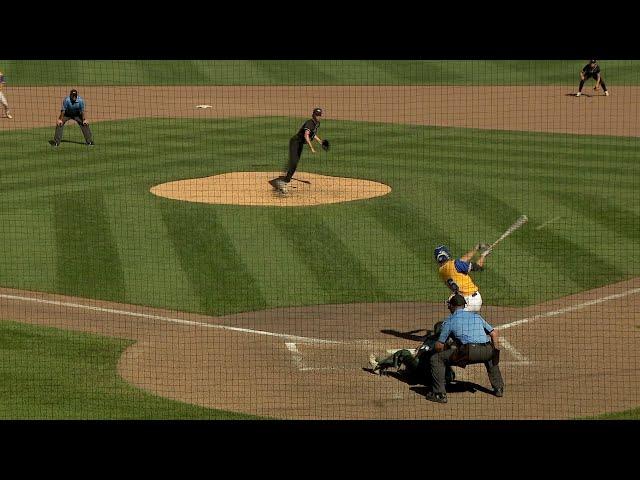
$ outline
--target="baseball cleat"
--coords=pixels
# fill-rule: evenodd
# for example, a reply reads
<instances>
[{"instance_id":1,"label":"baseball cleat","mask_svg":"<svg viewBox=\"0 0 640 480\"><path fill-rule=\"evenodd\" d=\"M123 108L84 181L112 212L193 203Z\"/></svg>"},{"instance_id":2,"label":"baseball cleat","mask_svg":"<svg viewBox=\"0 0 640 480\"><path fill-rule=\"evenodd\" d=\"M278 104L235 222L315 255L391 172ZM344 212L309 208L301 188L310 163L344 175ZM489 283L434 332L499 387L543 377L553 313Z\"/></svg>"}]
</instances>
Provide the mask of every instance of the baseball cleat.
<instances>
[{"instance_id":1,"label":"baseball cleat","mask_svg":"<svg viewBox=\"0 0 640 480\"><path fill-rule=\"evenodd\" d=\"M57 147L60 145L54 141L56 140L49 140L48 142L51 146L56 147Z\"/></svg>"},{"instance_id":2,"label":"baseball cleat","mask_svg":"<svg viewBox=\"0 0 640 480\"><path fill-rule=\"evenodd\" d=\"M95 145L93 141L89 141L91 142L87 142L86 145L89 146L93 146Z\"/></svg>"},{"instance_id":3,"label":"baseball cleat","mask_svg":"<svg viewBox=\"0 0 640 480\"><path fill-rule=\"evenodd\" d=\"M438 403L447 403L447 397L446 393L440 393L428 392L425 398L430 401Z\"/></svg>"},{"instance_id":4,"label":"baseball cleat","mask_svg":"<svg viewBox=\"0 0 640 480\"><path fill-rule=\"evenodd\" d=\"M604 94L605 92L605 96L609 96L609 91L605 91Z\"/></svg>"},{"instance_id":5,"label":"baseball cleat","mask_svg":"<svg viewBox=\"0 0 640 480\"><path fill-rule=\"evenodd\" d=\"M6 118L11 119L13 119L13 117L8 111L6 114Z\"/></svg>"},{"instance_id":6,"label":"baseball cleat","mask_svg":"<svg viewBox=\"0 0 640 480\"><path fill-rule=\"evenodd\" d=\"M581 92L577 92L575 95L576 97L580 97L581 96Z\"/></svg>"},{"instance_id":7,"label":"baseball cleat","mask_svg":"<svg viewBox=\"0 0 640 480\"><path fill-rule=\"evenodd\" d=\"M382 374L378 361L374 354L370 354L369 359L369 364L371 368L371 373L378 375Z\"/></svg>"}]
</instances>

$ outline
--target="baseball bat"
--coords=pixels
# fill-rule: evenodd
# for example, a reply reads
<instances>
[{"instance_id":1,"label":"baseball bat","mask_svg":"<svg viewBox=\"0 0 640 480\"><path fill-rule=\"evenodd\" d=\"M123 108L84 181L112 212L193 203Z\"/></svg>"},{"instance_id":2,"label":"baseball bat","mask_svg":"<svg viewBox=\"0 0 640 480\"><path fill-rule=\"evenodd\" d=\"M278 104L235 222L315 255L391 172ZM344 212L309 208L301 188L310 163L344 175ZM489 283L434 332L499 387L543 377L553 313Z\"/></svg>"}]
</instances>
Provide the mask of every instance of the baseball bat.
<instances>
[{"instance_id":1,"label":"baseball bat","mask_svg":"<svg viewBox=\"0 0 640 480\"><path fill-rule=\"evenodd\" d=\"M526 215L522 215L495 241L493 242L485 252L483 252L482 256L486 256L494 247L508 236L523 225L528 221L528 217Z\"/></svg>"}]
</instances>

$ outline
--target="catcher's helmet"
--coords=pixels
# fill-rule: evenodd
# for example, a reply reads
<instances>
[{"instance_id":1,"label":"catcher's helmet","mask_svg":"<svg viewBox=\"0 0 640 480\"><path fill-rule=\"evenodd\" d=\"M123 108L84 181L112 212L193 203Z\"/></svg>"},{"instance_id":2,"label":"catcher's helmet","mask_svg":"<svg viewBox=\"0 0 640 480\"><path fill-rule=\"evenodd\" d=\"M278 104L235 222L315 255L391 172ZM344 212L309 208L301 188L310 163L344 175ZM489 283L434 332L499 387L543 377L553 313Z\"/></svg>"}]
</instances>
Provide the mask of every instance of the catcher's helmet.
<instances>
[{"instance_id":1,"label":"catcher's helmet","mask_svg":"<svg viewBox=\"0 0 640 480\"><path fill-rule=\"evenodd\" d=\"M440 334L442 330L443 321L438 321L433 327L432 336L437 337L439 337Z\"/></svg>"},{"instance_id":2,"label":"catcher's helmet","mask_svg":"<svg viewBox=\"0 0 640 480\"><path fill-rule=\"evenodd\" d=\"M452 293L446 302L447 306L451 308L452 307L464 306L466 305L466 301L464 297L464 296L459 293Z\"/></svg>"},{"instance_id":3,"label":"catcher's helmet","mask_svg":"<svg viewBox=\"0 0 640 480\"><path fill-rule=\"evenodd\" d=\"M322 116L323 112L322 108L318 107L315 107L312 113L313 116Z\"/></svg>"},{"instance_id":4,"label":"catcher's helmet","mask_svg":"<svg viewBox=\"0 0 640 480\"><path fill-rule=\"evenodd\" d=\"M434 256L435 260L439 263L441 263L451 258L451 254L447 247L444 245L440 245L435 248L434 252Z\"/></svg>"}]
</instances>

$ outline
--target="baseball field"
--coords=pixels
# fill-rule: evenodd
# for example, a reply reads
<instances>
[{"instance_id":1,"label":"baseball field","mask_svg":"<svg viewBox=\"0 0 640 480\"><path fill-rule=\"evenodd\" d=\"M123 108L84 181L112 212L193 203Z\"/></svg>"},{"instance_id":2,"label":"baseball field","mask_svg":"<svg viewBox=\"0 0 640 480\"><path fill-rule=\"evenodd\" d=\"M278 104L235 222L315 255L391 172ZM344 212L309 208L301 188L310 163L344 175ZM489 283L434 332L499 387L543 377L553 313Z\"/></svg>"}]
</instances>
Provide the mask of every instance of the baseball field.
<instances>
[{"instance_id":1,"label":"baseball field","mask_svg":"<svg viewBox=\"0 0 640 480\"><path fill-rule=\"evenodd\" d=\"M0 118L0 244L0 418L353 419L507 419L638 418L640 399L640 273L635 257L640 245L640 61L600 61L610 97L586 83L583 97L573 97L584 61L335 61L0 61L13 119ZM443 303L449 292L438 277L432 249L443 242L458 257L479 242L493 242L523 213L530 221L498 245L488 258L485 271L472 273L484 299L481 315L500 331L505 397L493 397L483 365L459 368L446 406L425 401L426 387L367 372L369 354L420 346L419 336L448 314ZM295 178L286 197L276 196L267 180L280 174L287 160L289 139L318 105L325 109L318 135L331 141L331 149L313 154L305 147ZM75 87L83 97L96 146L86 146L78 126L68 121L60 147L49 146L63 99Z\"/></svg>"}]
</instances>

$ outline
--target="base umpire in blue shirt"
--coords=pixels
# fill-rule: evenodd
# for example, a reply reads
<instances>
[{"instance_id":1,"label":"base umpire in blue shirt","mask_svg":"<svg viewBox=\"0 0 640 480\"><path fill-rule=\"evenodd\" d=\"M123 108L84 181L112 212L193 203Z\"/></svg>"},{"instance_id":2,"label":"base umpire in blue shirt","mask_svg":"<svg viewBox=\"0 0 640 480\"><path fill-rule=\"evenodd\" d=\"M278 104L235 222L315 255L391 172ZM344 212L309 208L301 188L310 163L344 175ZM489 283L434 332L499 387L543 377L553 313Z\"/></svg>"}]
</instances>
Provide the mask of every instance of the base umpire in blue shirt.
<instances>
[{"instance_id":1,"label":"base umpire in blue shirt","mask_svg":"<svg viewBox=\"0 0 640 480\"><path fill-rule=\"evenodd\" d=\"M64 126L68 120L73 120L77 122L81 129L87 145L92 146L94 145L92 134L84 114L85 104L83 98L79 96L77 90L72 89L67 97L63 101L61 111L57 122L54 139L49 142L53 146L58 147L62 139Z\"/></svg>"},{"instance_id":2,"label":"base umpire in blue shirt","mask_svg":"<svg viewBox=\"0 0 640 480\"><path fill-rule=\"evenodd\" d=\"M466 302L463 296L457 293L450 296L446 303L452 315L444 321L440 335L435 345L436 354L432 355L430 360L432 380L432 391L427 394L426 398L431 401L442 403L447 403L447 398L445 388L445 372L447 366L456 366L464 368L469 364L484 363L488 373L491 384L497 397L503 397L504 383L498 364L499 360L499 353L497 342L497 332L483 318L479 313L464 310ZM446 342L450 336L458 346L454 349L446 349Z\"/></svg>"}]
</instances>

